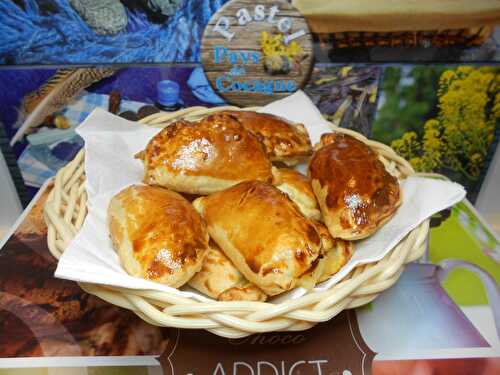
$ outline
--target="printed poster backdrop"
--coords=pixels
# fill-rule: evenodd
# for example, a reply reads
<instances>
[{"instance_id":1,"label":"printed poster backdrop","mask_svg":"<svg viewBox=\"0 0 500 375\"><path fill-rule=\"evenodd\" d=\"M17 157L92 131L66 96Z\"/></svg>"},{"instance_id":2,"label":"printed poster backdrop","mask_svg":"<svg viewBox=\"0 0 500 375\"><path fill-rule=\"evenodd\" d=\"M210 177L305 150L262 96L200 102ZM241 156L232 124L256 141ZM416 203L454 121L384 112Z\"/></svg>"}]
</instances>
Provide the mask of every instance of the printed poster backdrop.
<instances>
[{"instance_id":1,"label":"printed poster backdrop","mask_svg":"<svg viewBox=\"0 0 500 375\"><path fill-rule=\"evenodd\" d=\"M410 162L417 171L443 174L466 187L469 201L475 201L499 139L500 97L497 93L500 86L500 68L493 66L464 66L460 65L392 66L316 64L304 89L326 118L336 125L352 129L392 147ZM169 67L140 67L0 69L0 85L5 89L0 91L0 121L12 146L25 182L33 195L40 186L75 155L82 145L74 130L94 108L100 107L132 120L137 120L159 110L170 111L193 105L213 106L226 104L225 100L216 93L199 65L188 66L180 65Z\"/></svg>"},{"instance_id":2,"label":"printed poster backdrop","mask_svg":"<svg viewBox=\"0 0 500 375\"><path fill-rule=\"evenodd\" d=\"M183 107L197 105L210 106L226 104L224 100L213 91L200 66L106 68L82 84L79 78L88 76L86 69L0 69L0 85L8 89L0 90L0 120L14 149L24 180L32 196L40 186L75 155L82 145L80 139L75 134L74 129L94 108L99 107L130 119L137 119L159 110L176 110ZM316 65L307 84L304 89L326 117L337 125L357 130L366 135L370 134L372 121L375 115L379 79L383 68L371 66L337 66L327 65ZM167 106L162 104L165 100L163 87L166 83L172 88ZM54 97L48 97L53 91L59 93ZM21 128L23 135L15 138ZM32 116L36 108L38 115Z\"/></svg>"},{"instance_id":3,"label":"printed poster backdrop","mask_svg":"<svg viewBox=\"0 0 500 375\"><path fill-rule=\"evenodd\" d=\"M227 0L1 0L0 7L0 65L27 65L137 63L200 62L200 42L204 29L212 15L225 4ZM305 16L313 33L316 60L323 62L339 62L450 61L500 61L500 30L486 25L480 28L442 31L376 33L359 30L353 32L333 31L317 26L313 15L319 2L292 0L292 4ZM336 25L335 1L323 3L323 17L328 25Z\"/></svg>"},{"instance_id":4,"label":"printed poster backdrop","mask_svg":"<svg viewBox=\"0 0 500 375\"><path fill-rule=\"evenodd\" d=\"M224 103L222 99L213 93L200 67L179 66L168 68L109 68L99 69L91 68L69 69L0 69L0 81L3 87L11 87L0 92L0 120L18 158L18 163L26 185L30 188L32 196L40 186L60 168L73 158L83 144L74 131L93 109L100 107L132 120L137 120L160 110L173 110L188 106L202 105L209 106ZM164 84L176 86L166 100L163 88ZM16 137L21 128L23 136Z\"/></svg>"}]
</instances>

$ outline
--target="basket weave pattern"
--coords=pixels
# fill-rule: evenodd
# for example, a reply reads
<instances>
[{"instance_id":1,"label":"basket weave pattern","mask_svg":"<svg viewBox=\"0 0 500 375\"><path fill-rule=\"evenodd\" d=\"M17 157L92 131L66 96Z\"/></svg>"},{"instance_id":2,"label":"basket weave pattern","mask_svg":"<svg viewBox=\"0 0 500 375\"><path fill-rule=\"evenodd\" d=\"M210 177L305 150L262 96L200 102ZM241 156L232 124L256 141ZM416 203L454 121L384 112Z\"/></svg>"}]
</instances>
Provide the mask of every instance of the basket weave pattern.
<instances>
[{"instance_id":1,"label":"basket weave pattern","mask_svg":"<svg viewBox=\"0 0 500 375\"><path fill-rule=\"evenodd\" d=\"M387 32L340 32L329 34L318 34L318 38L321 42L329 45L333 48L358 48L381 47L439 47L462 46L477 46L483 44L489 37L492 31L490 27L481 27L474 29L440 30L441 31L409 31Z\"/></svg>"},{"instance_id":2,"label":"basket weave pattern","mask_svg":"<svg viewBox=\"0 0 500 375\"><path fill-rule=\"evenodd\" d=\"M205 329L221 336L232 338L242 337L258 332L303 330L311 327L317 323L329 320L345 309L355 308L368 303L396 282L403 271L405 264L418 259L424 253L430 221L426 220L411 232L380 261L357 267L338 283L326 291L309 293L299 298L279 303L238 301L230 302L221 302L217 301L201 302L174 294L145 290L134 290L122 288L106 287L101 285L81 283L82 289L111 303L133 311L144 320L152 324L162 326L195 329ZM87 212L86 203L84 164L84 151L82 150L71 162L57 173L52 190L45 205L44 214L48 229L48 246L54 257L59 258L81 227ZM377 152L389 172L401 179L415 173L407 161L400 157L388 146L368 139L356 132L340 128L332 128L334 130L351 135L362 141ZM226 109L239 110L235 107L220 107L209 109L202 107L193 107L172 113L160 113L144 118L141 122L150 126L163 127L178 119L195 120L210 113Z\"/></svg>"}]
</instances>

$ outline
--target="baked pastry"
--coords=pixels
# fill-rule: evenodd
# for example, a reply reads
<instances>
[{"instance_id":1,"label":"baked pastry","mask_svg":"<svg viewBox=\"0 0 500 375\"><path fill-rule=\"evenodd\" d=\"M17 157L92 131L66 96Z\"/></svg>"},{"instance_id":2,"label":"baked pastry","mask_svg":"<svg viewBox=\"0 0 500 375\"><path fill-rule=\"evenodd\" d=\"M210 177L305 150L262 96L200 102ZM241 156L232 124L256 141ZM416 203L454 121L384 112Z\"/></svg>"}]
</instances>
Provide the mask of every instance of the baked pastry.
<instances>
[{"instance_id":1,"label":"baked pastry","mask_svg":"<svg viewBox=\"0 0 500 375\"><path fill-rule=\"evenodd\" d=\"M321 220L321 214L313 191L308 177L295 170L286 168L279 168L276 174L280 184L274 185L279 189L288 195L290 199L296 203L303 215L311 219Z\"/></svg>"},{"instance_id":2,"label":"baked pastry","mask_svg":"<svg viewBox=\"0 0 500 375\"><path fill-rule=\"evenodd\" d=\"M176 193L160 187L135 185L126 188L112 198L108 210L110 234L113 246L120 258L121 263L127 272L133 276L144 278L173 287L179 287L188 281L201 268L203 259L208 247L209 238L204 221L185 198Z\"/></svg>"},{"instance_id":3,"label":"baked pastry","mask_svg":"<svg viewBox=\"0 0 500 375\"><path fill-rule=\"evenodd\" d=\"M372 234L393 216L401 202L401 195L398 180L388 173L382 163L378 158L378 154L362 142L351 136L340 133L328 133L321 136L320 147L314 154L310 161L309 170L312 187L318 201L326 226L333 237L351 240L364 238Z\"/></svg>"},{"instance_id":4,"label":"baked pastry","mask_svg":"<svg viewBox=\"0 0 500 375\"><path fill-rule=\"evenodd\" d=\"M220 113L229 114L238 120L246 129L254 134L264 145L268 155L273 162L279 161L289 165L293 165L297 164L312 153L312 146L306 128L301 124L294 124L284 119L274 115L249 111L225 111Z\"/></svg>"},{"instance_id":5,"label":"baked pastry","mask_svg":"<svg viewBox=\"0 0 500 375\"><path fill-rule=\"evenodd\" d=\"M192 287L210 297L216 299L223 301L241 300L254 301L265 301L268 297L257 287L244 278L244 277L215 243L210 240L209 247L207 252L201 270L187 283Z\"/></svg>"},{"instance_id":6,"label":"baked pastry","mask_svg":"<svg viewBox=\"0 0 500 375\"><path fill-rule=\"evenodd\" d=\"M340 239L334 239L329 232L325 225L319 221L315 221L316 228L321 239L324 253L322 261L322 274L318 281L321 282L326 280L335 274L349 261L352 256L354 249L353 243L351 241L347 241Z\"/></svg>"},{"instance_id":7,"label":"baked pastry","mask_svg":"<svg viewBox=\"0 0 500 375\"><path fill-rule=\"evenodd\" d=\"M317 268L322 250L321 240L312 221L304 217L294 203L283 193L271 184L257 181L247 181L220 192L196 200L192 203L199 213L205 218L210 236L220 247L240 272L252 283L256 285L267 295L272 296L302 285L301 278L306 278L309 285L311 277L320 278Z\"/></svg>"},{"instance_id":8,"label":"baked pastry","mask_svg":"<svg viewBox=\"0 0 500 375\"><path fill-rule=\"evenodd\" d=\"M151 139L146 148L140 155L144 163L145 173L143 182L153 185L160 185L179 192L194 194L209 194L226 188L245 180L272 181L272 166L259 139L249 132L236 120L227 114L212 114L195 123L179 121L168 126Z\"/></svg>"}]
</instances>

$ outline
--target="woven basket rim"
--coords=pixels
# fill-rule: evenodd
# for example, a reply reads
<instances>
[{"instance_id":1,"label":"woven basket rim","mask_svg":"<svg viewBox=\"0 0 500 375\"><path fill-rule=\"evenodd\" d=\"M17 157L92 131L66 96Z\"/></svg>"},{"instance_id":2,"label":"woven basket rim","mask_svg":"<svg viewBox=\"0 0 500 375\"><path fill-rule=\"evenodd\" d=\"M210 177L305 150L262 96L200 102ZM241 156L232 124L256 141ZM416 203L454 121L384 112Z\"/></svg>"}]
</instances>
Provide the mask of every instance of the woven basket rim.
<instances>
[{"instance_id":1,"label":"woven basket rim","mask_svg":"<svg viewBox=\"0 0 500 375\"><path fill-rule=\"evenodd\" d=\"M205 329L218 335L231 338L237 338L260 332L301 330L309 328L319 322L328 320L345 309L358 307L370 302L396 282L404 269L405 264L420 258L425 250L426 241L429 227L428 219L413 230L379 261L359 266L330 288L323 291L314 291L295 299L277 303L240 301L224 302L217 301L201 302L171 293L148 290L126 289L95 284L79 283L84 290L118 306L131 310L147 322L160 326L195 329ZM82 149L74 159L59 171L54 179L54 186L47 199L44 209L44 217L48 227L47 241L50 252L58 259L83 224L86 214L87 195L85 190L84 153ZM410 164L387 145L369 139L354 131L336 127L332 123L332 131L342 132L355 137L377 151L387 170L399 178L415 174ZM180 118L194 120L211 113L229 109L234 110L255 110L259 107L242 108L229 106L215 108L193 107L170 113L161 112L142 119L140 123L150 126L162 127Z\"/></svg>"}]
</instances>

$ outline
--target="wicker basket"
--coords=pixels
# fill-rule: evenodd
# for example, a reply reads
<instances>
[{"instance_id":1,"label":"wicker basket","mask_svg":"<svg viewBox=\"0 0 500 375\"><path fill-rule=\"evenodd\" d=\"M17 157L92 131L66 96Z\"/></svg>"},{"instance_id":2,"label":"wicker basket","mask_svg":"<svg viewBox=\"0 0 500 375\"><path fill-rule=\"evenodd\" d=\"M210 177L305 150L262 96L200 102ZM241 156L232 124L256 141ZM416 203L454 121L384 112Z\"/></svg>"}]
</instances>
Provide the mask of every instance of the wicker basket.
<instances>
[{"instance_id":1,"label":"wicker basket","mask_svg":"<svg viewBox=\"0 0 500 375\"><path fill-rule=\"evenodd\" d=\"M147 322L160 326L207 330L221 336L232 338L244 337L253 333L275 331L292 331L308 329L317 323L329 320L342 311L367 304L396 282L401 274L406 263L416 260L424 254L430 221L427 220L411 232L380 261L357 267L338 283L325 291L309 293L299 298L280 303L236 301L232 302L201 302L171 294L148 290L134 290L82 283L81 285L84 290L118 306L131 310ZM53 189L50 193L45 206L44 214L48 227L48 245L51 252L58 259L82 225L86 214L86 200L84 166L84 154L83 149L75 159L57 173ZM369 140L356 132L339 128L333 130L349 134L364 142L379 153L380 159L391 173L401 179L414 173L409 163L400 157L389 147L383 144ZM142 123L152 126L162 127L174 120L181 118L193 120L210 113L224 109L239 109L234 107L220 107L209 109L202 107L193 107L172 113L158 113L143 119Z\"/></svg>"},{"instance_id":2,"label":"wicker basket","mask_svg":"<svg viewBox=\"0 0 500 375\"><path fill-rule=\"evenodd\" d=\"M426 47L477 46L482 44L492 35L492 28L485 26L480 28L451 30L429 31L409 31L387 32L340 32L328 34L316 34L319 41L334 48L359 48L382 47Z\"/></svg>"}]
</instances>

